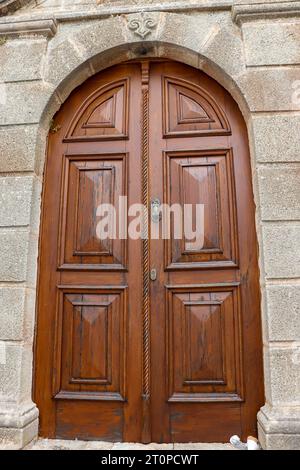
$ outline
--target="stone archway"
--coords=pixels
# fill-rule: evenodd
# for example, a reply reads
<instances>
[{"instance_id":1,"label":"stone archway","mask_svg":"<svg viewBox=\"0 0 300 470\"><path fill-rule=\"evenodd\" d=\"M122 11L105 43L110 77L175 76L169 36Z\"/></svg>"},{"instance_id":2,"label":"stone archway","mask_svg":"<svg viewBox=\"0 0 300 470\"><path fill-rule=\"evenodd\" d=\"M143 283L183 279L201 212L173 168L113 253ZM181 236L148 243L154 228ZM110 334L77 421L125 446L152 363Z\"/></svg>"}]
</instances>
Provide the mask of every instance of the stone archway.
<instances>
[{"instance_id":1,"label":"stone archway","mask_svg":"<svg viewBox=\"0 0 300 470\"><path fill-rule=\"evenodd\" d=\"M53 119L56 110L60 107L60 103L66 99L76 87L94 72L102 70L109 66L131 59L144 58L148 56L170 59L176 59L189 65L196 65L206 71L209 71L211 76L223 77L222 82L226 82L226 88L234 89L239 94L240 102L243 111L247 114L247 105L245 100L234 85L229 77L224 80L226 76L219 67L214 64L197 53L177 45L151 41L143 42L137 41L129 45L128 44L109 49L97 54L87 61L83 62L65 77L62 77L55 90L51 95L47 104L41 116L36 145L36 163L42 175L44 164L48 130L51 125L55 133L55 122ZM31 423L27 427L37 433L37 422L31 419L37 416L37 410L35 406L30 405L30 410L26 417ZM68 49L73 42L69 38L64 45L63 54L68 55L70 51ZM36 199L35 203L35 207L39 207L41 194L37 190L35 194ZM33 268L35 272L37 268L36 262ZM32 272L35 279L37 274ZM44 77L48 85L47 76ZM58 50L62 53L61 46ZM93 62L93 68L90 67Z\"/></svg>"}]
</instances>

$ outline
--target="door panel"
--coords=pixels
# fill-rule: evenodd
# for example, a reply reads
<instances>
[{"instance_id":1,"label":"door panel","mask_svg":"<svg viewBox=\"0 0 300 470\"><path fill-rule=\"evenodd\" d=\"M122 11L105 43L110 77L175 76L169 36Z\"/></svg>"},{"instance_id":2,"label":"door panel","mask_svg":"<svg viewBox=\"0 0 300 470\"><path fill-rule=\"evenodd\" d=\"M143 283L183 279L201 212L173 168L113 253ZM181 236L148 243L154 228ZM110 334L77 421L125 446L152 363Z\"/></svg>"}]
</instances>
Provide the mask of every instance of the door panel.
<instances>
[{"instance_id":1,"label":"door panel","mask_svg":"<svg viewBox=\"0 0 300 470\"><path fill-rule=\"evenodd\" d=\"M59 303L56 336L56 363L54 379L54 399L108 400L125 401L125 383L124 378L126 362L126 288L112 289L108 287L84 289L59 286Z\"/></svg>"},{"instance_id":2,"label":"door panel","mask_svg":"<svg viewBox=\"0 0 300 470\"><path fill-rule=\"evenodd\" d=\"M60 269L103 270L107 269L126 270L127 266L127 241L123 239L100 239L97 235L97 225L100 219L97 209L101 204L110 204L118 209L119 197L127 197L127 162L130 157L126 154L106 154L102 155L65 155L62 184L61 233ZM117 219L119 214L116 210Z\"/></svg>"},{"instance_id":3,"label":"door panel","mask_svg":"<svg viewBox=\"0 0 300 470\"><path fill-rule=\"evenodd\" d=\"M171 238L165 243L166 269L203 269L219 267L236 266L237 260L236 246L234 235L236 231L236 219L232 178L232 159L231 150L219 150L208 150L172 152L165 152L164 156L165 162L163 187L165 194L165 202L170 205L178 204L182 207L189 204L193 206L193 212L195 212L195 204L202 204L204 208L204 236L192 243L187 240L184 235L185 221L182 222L182 233L180 238L174 238L179 228L172 225Z\"/></svg>"},{"instance_id":4,"label":"door panel","mask_svg":"<svg viewBox=\"0 0 300 470\"><path fill-rule=\"evenodd\" d=\"M225 115L212 96L203 88L194 82L182 79L177 76L173 77L162 74L163 98L163 111L164 137L179 137L213 135L225 135L230 133L230 127Z\"/></svg>"},{"instance_id":5,"label":"door panel","mask_svg":"<svg viewBox=\"0 0 300 470\"><path fill-rule=\"evenodd\" d=\"M256 432L256 414L263 401L257 248L254 220L254 209L246 129L238 108L226 91L203 73L179 64L169 62L152 64L150 78L150 199L158 199L170 205L201 204L203 217L202 234L193 243L184 236L179 237L177 232L183 232L185 213L182 222L172 214L170 239L150 241L150 269L157 269L157 280L151 283L151 340L152 376L151 389L152 439L160 441L227 442L233 432L244 437ZM191 212L192 228L196 228L196 209ZM259 385L254 390L251 382ZM160 344L167 344L163 351Z\"/></svg>"},{"instance_id":6,"label":"door panel","mask_svg":"<svg viewBox=\"0 0 300 470\"><path fill-rule=\"evenodd\" d=\"M38 317L35 353L35 373L34 396L40 411L40 435L50 437L145 442L226 442L232 434L256 435L256 415L264 400L263 387L257 248L250 162L246 128L237 105L225 90L205 74L178 63L152 60L120 65L96 75L72 93L54 119L60 131L50 134L44 186L39 266ZM119 233L120 197L128 197L128 205L145 202L149 230L152 202L163 203L170 218L170 236L145 240L126 238ZM99 238L99 222L104 215L99 208L102 203L115 206L116 236ZM186 231L194 231L198 218L201 223L195 240L191 240ZM162 231L164 219L155 218L156 230ZM192 206L191 212L176 212L175 207ZM132 218L125 216L126 228Z\"/></svg>"},{"instance_id":7,"label":"door panel","mask_svg":"<svg viewBox=\"0 0 300 470\"><path fill-rule=\"evenodd\" d=\"M111 140L122 139L128 137L129 101L129 80L127 76L125 79L111 82L102 86L89 96L85 100L75 115L66 135L65 141Z\"/></svg>"},{"instance_id":8,"label":"door panel","mask_svg":"<svg viewBox=\"0 0 300 470\"><path fill-rule=\"evenodd\" d=\"M139 202L141 197L140 146L141 75L139 65L119 65L94 77L73 93L54 118L61 130L50 135L43 198L43 218L41 230L38 307L39 313L36 346L35 398L40 410L40 435L50 437L141 441L141 379L142 361L141 290L136 289L140 284L142 264L135 261L141 258L141 241L116 238L99 239L97 232L101 215L98 211L101 204L111 204L116 207L116 218L118 219L118 197L128 197L129 203ZM128 366L134 362L134 369Z\"/></svg>"},{"instance_id":9,"label":"door panel","mask_svg":"<svg viewBox=\"0 0 300 470\"><path fill-rule=\"evenodd\" d=\"M168 299L167 306L168 310L167 331L168 338L169 402L178 402L241 401L241 380L242 374L241 367L240 322L239 315L238 288L233 286L215 287L172 287L168 286Z\"/></svg>"}]
</instances>

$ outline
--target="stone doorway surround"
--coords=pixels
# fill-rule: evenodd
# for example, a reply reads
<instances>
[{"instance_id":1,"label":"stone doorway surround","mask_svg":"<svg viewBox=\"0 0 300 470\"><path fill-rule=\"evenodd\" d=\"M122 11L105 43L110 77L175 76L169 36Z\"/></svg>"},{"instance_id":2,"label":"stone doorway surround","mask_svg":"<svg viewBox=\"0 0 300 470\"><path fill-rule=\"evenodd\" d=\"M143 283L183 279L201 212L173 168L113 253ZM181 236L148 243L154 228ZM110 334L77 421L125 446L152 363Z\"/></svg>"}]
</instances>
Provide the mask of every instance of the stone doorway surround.
<instances>
[{"instance_id":1,"label":"stone doorway surround","mask_svg":"<svg viewBox=\"0 0 300 470\"><path fill-rule=\"evenodd\" d=\"M300 128L300 1L194 0L131 1L61 0L28 1L18 2L3 0L0 4L0 403L0 447L22 448L38 435L38 411L32 400L33 351L40 206L47 135L55 113L75 87L100 70L122 61L149 56L177 60L204 71L227 89L238 103L247 124L250 143L254 193L257 208L256 219L259 247L264 345L266 405L258 413L259 438L263 447L269 449L291 449L300 448L300 212L299 192Z\"/></svg>"}]
</instances>

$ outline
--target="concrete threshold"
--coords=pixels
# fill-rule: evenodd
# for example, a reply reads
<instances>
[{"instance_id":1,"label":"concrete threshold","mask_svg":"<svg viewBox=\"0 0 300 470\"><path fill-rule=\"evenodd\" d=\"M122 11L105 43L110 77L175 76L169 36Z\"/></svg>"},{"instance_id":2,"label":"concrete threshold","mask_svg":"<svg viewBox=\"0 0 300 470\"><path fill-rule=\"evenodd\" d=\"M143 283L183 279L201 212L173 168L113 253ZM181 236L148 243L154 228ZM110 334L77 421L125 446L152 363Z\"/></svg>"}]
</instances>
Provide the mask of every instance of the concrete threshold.
<instances>
[{"instance_id":1,"label":"concrete threshold","mask_svg":"<svg viewBox=\"0 0 300 470\"><path fill-rule=\"evenodd\" d=\"M46 439L40 439L26 446L25 450L118 450L122 451L131 450L177 450L223 450L235 450L231 444L213 443L187 443L165 444L151 443L146 445L139 443L115 443L99 441L66 440Z\"/></svg>"}]
</instances>

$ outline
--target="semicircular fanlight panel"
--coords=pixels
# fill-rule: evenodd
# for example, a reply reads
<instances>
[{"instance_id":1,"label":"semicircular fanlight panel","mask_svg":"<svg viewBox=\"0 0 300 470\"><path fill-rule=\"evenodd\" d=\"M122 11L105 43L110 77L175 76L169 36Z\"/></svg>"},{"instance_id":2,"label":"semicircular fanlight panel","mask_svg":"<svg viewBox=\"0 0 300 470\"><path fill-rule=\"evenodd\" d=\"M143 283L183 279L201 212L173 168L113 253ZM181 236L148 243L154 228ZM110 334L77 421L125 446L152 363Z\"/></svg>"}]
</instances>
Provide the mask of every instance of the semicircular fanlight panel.
<instances>
[{"instance_id":1,"label":"semicircular fanlight panel","mask_svg":"<svg viewBox=\"0 0 300 470\"><path fill-rule=\"evenodd\" d=\"M103 140L108 140L123 139L128 137L128 80L126 79L112 83L100 88L87 98L75 115L65 138L66 141Z\"/></svg>"},{"instance_id":2,"label":"semicircular fanlight panel","mask_svg":"<svg viewBox=\"0 0 300 470\"><path fill-rule=\"evenodd\" d=\"M224 113L214 99L203 89L197 85L188 82L184 80L169 78L171 77L163 77L164 123L164 137L188 136L201 135L218 135L231 133L229 123Z\"/></svg>"}]
</instances>

